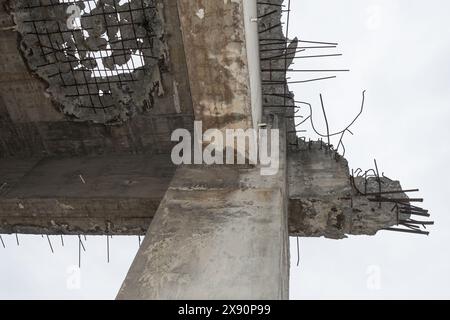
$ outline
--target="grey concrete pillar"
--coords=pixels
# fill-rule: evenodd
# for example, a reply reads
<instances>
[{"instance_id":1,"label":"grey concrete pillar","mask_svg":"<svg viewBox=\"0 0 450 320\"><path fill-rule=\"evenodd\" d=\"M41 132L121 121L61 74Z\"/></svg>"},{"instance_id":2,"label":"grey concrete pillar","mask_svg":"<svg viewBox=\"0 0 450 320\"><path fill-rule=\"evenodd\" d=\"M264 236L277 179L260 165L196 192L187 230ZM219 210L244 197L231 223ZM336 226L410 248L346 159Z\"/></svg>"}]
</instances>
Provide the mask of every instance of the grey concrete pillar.
<instances>
[{"instance_id":1,"label":"grey concrete pillar","mask_svg":"<svg viewBox=\"0 0 450 320\"><path fill-rule=\"evenodd\" d=\"M287 218L286 166L285 145L281 144L280 169L276 176L261 176L260 168L252 166L188 166L179 168L158 210L146 236L118 295L118 299L288 299L289 264Z\"/></svg>"}]
</instances>

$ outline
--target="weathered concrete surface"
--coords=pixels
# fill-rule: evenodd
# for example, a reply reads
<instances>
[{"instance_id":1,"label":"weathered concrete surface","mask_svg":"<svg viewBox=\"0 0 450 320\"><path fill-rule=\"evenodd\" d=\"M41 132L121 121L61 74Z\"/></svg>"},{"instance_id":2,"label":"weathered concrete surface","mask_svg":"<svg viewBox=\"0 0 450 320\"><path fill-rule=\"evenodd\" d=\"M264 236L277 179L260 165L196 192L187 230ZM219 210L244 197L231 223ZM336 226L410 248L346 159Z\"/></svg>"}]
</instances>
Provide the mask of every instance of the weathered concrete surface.
<instances>
[{"instance_id":1,"label":"weathered concrete surface","mask_svg":"<svg viewBox=\"0 0 450 320\"><path fill-rule=\"evenodd\" d=\"M229 128L247 129L252 127L251 97L249 80L243 10L243 0L227 1L193 0L177 0L178 5L187 63L195 118L202 121L205 129L212 128L218 129Z\"/></svg>"},{"instance_id":2,"label":"weathered concrete surface","mask_svg":"<svg viewBox=\"0 0 450 320\"><path fill-rule=\"evenodd\" d=\"M170 133L177 128L192 129L193 113L186 62L179 22L177 2L169 0L163 0L164 37L168 47L168 54L165 58L167 62L161 70L161 79L164 89L164 95L154 97L153 109L137 114L125 123L112 126L87 122L73 122L73 117L65 116L46 92L47 84L31 73L23 59L19 48L20 38L10 14L6 11L8 0L0 0L0 158L15 157L26 157L47 155L54 156L71 156L116 153L168 153L173 145L170 141Z\"/></svg>"},{"instance_id":3,"label":"weathered concrete surface","mask_svg":"<svg viewBox=\"0 0 450 320\"><path fill-rule=\"evenodd\" d=\"M277 175L262 177L258 167L244 166L188 166L179 168L159 208L137 255L118 295L118 299L288 299L289 258L288 250L285 145L282 140L280 170Z\"/></svg>"},{"instance_id":4,"label":"weathered concrete surface","mask_svg":"<svg viewBox=\"0 0 450 320\"><path fill-rule=\"evenodd\" d=\"M288 154L289 206L289 230L291 235L306 237L325 237L335 239L345 238L349 235L375 235L378 231L398 224L399 219L406 219L410 216L406 214L399 217L392 209L393 203L381 203L370 201L369 197L361 195L355 188L351 180L347 161L341 157L336 157L336 153L320 142L307 143L300 141L298 148L291 147L292 152ZM369 179L365 190L363 178L355 178L355 185L359 190L364 190L368 193L375 193L380 191L376 178ZM381 178L382 192L402 190L399 182L385 178ZM388 198L407 199L409 198L403 193L384 195Z\"/></svg>"},{"instance_id":5,"label":"weathered concrete surface","mask_svg":"<svg viewBox=\"0 0 450 320\"><path fill-rule=\"evenodd\" d=\"M111 234L126 235L145 234L173 176L175 169L167 156L135 156L87 157L63 159L36 159L17 161L0 160L0 233L63 234L90 234L94 235Z\"/></svg>"}]
</instances>

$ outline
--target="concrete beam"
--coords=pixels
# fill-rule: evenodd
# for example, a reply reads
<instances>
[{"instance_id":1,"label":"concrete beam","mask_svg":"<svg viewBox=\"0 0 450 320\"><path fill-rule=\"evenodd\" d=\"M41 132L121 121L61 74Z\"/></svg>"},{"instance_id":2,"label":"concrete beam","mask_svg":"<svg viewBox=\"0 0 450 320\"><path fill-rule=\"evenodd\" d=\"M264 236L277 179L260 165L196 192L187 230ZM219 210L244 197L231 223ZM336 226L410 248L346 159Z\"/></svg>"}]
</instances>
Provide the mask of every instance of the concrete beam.
<instances>
[{"instance_id":1,"label":"concrete beam","mask_svg":"<svg viewBox=\"0 0 450 320\"><path fill-rule=\"evenodd\" d=\"M60 159L0 160L0 233L61 234L82 234L101 235L105 234L126 235L140 235L145 233L167 189L175 170L168 156L126 155L128 156L88 157Z\"/></svg>"},{"instance_id":2,"label":"concrete beam","mask_svg":"<svg viewBox=\"0 0 450 320\"><path fill-rule=\"evenodd\" d=\"M375 235L378 231L398 224L400 219L407 219L411 216L407 214L399 214L392 210L394 203L381 203L369 200L375 196L367 196L360 194L359 190L363 190L368 194L374 194L380 191L385 192L396 192L403 189L399 182L382 177L379 185L376 178L369 178L366 186L363 177L357 178L352 182L347 161L320 142L305 142L299 141L299 146L291 148L288 158L289 204L289 232L291 236L310 237L324 237L334 239L340 239L345 238L349 235ZM387 193L382 197L400 199L405 199L404 203L408 204L408 196L403 193Z\"/></svg>"},{"instance_id":3,"label":"concrete beam","mask_svg":"<svg viewBox=\"0 0 450 320\"><path fill-rule=\"evenodd\" d=\"M83 234L102 235L107 233L117 235L144 235L148 228L168 188L175 171L168 156L125 155L127 156L88 157L57 159L52 158L20 160L16 159L0 160L0 233L63 234ZM338 239L351 235L365 234L372 235L382 229L397 224L397 217L389 205L370 202L367 197L361 197L352 186L347 161L340 156L336 162L334 153L317 143L299 145L298 150L291 150L288 154L287 169L289 188L289 233L293 236L324 236L329 238ZM382 190L401 190L399 182L385 181ZM378 192L378 186L371 183L367 187L374 192ZM403 193L394 197L406 197ZM356 178L357 185L362 183Z\"/></svg>"}]
</instances>

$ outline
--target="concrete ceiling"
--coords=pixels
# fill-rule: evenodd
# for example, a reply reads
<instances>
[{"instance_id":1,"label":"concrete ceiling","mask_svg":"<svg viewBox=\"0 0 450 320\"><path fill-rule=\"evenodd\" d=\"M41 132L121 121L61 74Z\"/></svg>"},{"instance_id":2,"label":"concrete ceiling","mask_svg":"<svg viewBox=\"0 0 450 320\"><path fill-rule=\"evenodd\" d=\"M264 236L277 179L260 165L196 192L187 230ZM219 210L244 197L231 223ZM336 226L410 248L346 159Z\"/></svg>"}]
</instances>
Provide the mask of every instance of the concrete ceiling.
<instances>
[{"instance_id":1,"label":"concrete ceiling","mask_svg":"<svg viewBox=\"0 0 450 320\"><path fill-rule=\"evenodd\" d=\"M177 4L172 1L158 2L158 21L164 25L158 33L158 55L160 62L156 70L149 73L152 78L140 82L152 84L151 80L156 77L159 88L147 93L147 110L143 107L126 109L122 102L114 103L114 112L105 112L99 109L95 114L73 106L82 102L75 97L61 97L61 81L48 80L48 70L37 69L38 59L44 59L40 53L36 59L28 56L34 40L35 47L44 45L43 54L48 61L59 57L50 49L46 49L44 37L39 37L40 42L36 44L37 39L30 36L33 32L23 20L38 18L17 7L21 2L0 0L0 158L15 157L84 155L112 153L134 153L138 152L167 153L171 149L170 134L176 128L192 129L193 111L183 43L178 14ZM53 63L52 68L64 69L64 63ZM15 20L11 15L14 11L21 12ZM36 28L41 32L48 27L40 25ZM74 74L64 74L66 81ZM51 9L45 9L41 15L45 15ZM100 79L111 81L114 77ZM36 12L36 8L27 11ZM125 113L125 116L116 116Z\"/></svg>"}]
</instances>

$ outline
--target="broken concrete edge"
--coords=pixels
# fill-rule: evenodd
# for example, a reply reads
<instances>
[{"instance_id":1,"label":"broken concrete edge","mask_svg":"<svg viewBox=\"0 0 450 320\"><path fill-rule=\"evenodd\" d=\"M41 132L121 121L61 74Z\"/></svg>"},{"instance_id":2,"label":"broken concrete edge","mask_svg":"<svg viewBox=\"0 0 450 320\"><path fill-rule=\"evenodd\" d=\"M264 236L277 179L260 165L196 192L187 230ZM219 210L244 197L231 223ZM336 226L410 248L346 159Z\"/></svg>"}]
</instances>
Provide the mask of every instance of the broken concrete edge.
<instances>
[{"instance_id":1,"label":"broken concrete edge","mask_svg":"<svg viewBox=\"0 0 450 320\"><path fill-rule=\"evenodd\" d=\"M297 136L294 117L295 111L295 103L293 91L291 92L288 84L283 85L270 83L272 82L286 83L286 72L262 72L262 70L276 69L281 70L288 69L293 62L294 54L285 55L286 47L290 51L294 52L299 43L295 40L291 41L285 37L283 30L282 17L283 0L271 0L258 3L257 9L259 36L259 40L264 50L260 51L261 80L265 82L262 86L262 100L264 112L268 113L272 112L277 113L281 111L285 113L288 146L296 142Z\"/></svg>"},{"instance_id":2,"label":"broken concrete edge","mask_svg":"<svg viewBox=\"0 0 450 320\"><path fill-rule=\"evenodd\" d=\"M44 49L54 48L53 39L37 35L36 23L46 24L44 30L48 33L53 26L54 17L63 17L69 4L63 4L52 7L52 17L48 11L37 8L29 9L20 0L13 4L12 12L16 25L16 29L20 35L20 48L27 66L32 72L46 83L46 92L66 116L71 118L75 121L89 121L110 125L119 124L126 121L136 113L143 112L152 107L154 96L160 96L164 95L160 69L168 62L168 50L167 45L164 41L164 30L161 17L162 3L152 7L142 7L143 13L137 12L142 15L147 10L155 10L154 18L150 22L143 18L148 24L152 23L151 29L157 33L151 42L155 47L147 48L151 43L144 35L142 41L147 42L141 58L144 64L141 68L135 70L130 74L131 80L127 80L126 73L122 73L122 79L118 76L102 76L98 82L94 72L103 72L97 64L97 60L86 56L86 48L101 49L101 44L108 42L98 34L90 35L90 30L96 32L100 25L106 30L107 18L111 20L112 15L106 15L102 9L94 8L96 15L103 13L105 18L100 22L89 14L81 16L81 22L84 26L95 25L89 29L85 45L81 30L74 30L67 35L67 24L60 24L60 36L71 51L74 47L82 58L71 60L70 64L78 61L83 68L67 68L66 60L74 54L64 54L58 49L51 54L44 53ZM127 58L133 59L132 53L122 54L116 54L117 47L110 57L101 58L105 67L115 69L114 64L128 66ZM95 84L97 90L105 93L96 92L98 99L93 99L89 88L87 94L80 94L86 83ZM148 27L142 23L142 27L137 23L132 26L133 34L145 34L144 29ZM120 27L121 33L126 36L126 31ZM133 35L128 35L125 39L132 39ZM77 90L70 84L74 81ZM38 16L39 12L43 12L43 17ZM28 21L39 21L32 24ZM53 64L47 61L54 59ZM157 56L158 60L154 60L153 56ZM112 35L107 29L108 36ZM74 97L74 92L79 94ZM41 55L37 54L42 51Z\"/></svg>"},{"instance_id":3,"label":"broken concrete edge","mask_svg":"<svg viewBox=\"0 0 450 320\"><path fill-rule=\"evenodd\" d=\"M152 152L150 153L168 153L173 146L170 140L170 133L177 128L191 128L193 121L192 101L187 74L187 69L179 22L177 2L168 0L164 0L165 39L168 45L169 53L166 58L170 66L161 73L166 95L155 98L155 106L148 112L144 112L136 115L124 123L115 125L97 124L90 121L77 121L72 117L65 116L51 100L45 92L45 85L43 81L29 72L18 48L18 33L14 28L0 29L0 38L3 64L0 68L1 72L0 77L0 158L26 157L39 155L58 156L74 156L85 155ZM0 8L0 25L8 26L13 25L11 16ZM2 0L1 5L10 1Z\"/></svg>"},{"instance_id":4,"label":"broken concrete edge","mask_svg":"<svg viewBox=\"0 0 450 320\"><path fill-rule=\"evenodd\" d=\"M351 235L374 235L383 230L392 230L393 226L401 225L407 228L402 232L422 234L429 234L425 231L421 231L420 227L434 222L420 222L411 218L412 213L427 216L426 211L411 204L414 199L410 199L401 186L400 181L395 181L383 176L351 176L347 160L321 141L314 141L306 142L300 139L296 151L292 148L288 155L289 193L289 231L292 236L307 237L323 237L333 239L343 239Z\"/></svg>"}]
</instances>

